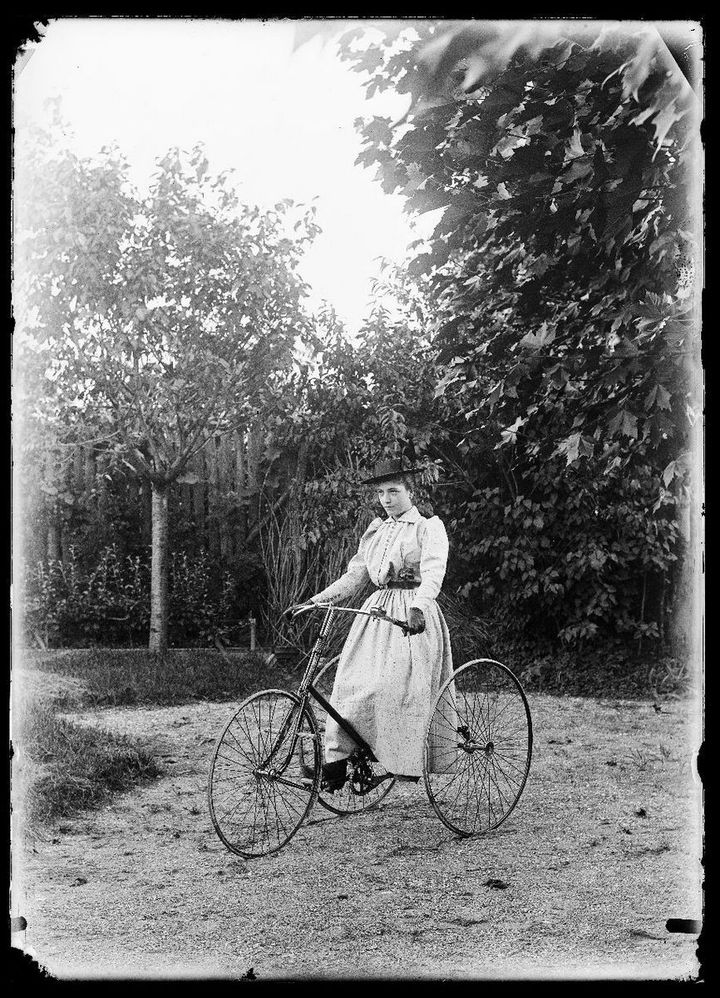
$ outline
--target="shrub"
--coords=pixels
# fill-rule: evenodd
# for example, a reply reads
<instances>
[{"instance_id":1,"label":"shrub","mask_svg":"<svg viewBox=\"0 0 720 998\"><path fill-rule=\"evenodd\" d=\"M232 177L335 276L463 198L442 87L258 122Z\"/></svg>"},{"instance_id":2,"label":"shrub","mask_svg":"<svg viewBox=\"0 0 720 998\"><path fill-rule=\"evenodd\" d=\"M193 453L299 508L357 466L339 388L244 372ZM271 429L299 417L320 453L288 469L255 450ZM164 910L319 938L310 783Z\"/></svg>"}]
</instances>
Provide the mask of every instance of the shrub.
<instances>
[{"instance_id":1,"label":"shrub","mask_svg":"<svg viewBox=\"0 0 720 998\"><path fill-rule=\"evenodd\" d=\"M148 561L137 555L120 556L114 544L101 549L95 564L84 566L73 546L66 559L39 563L30 575L25 613L25 628L47 647L129 646L145 644L149 636L150 576ZM237 587L229 570L219 576L205 551L193 559L183 552L172 554L170 569L170 632L172 645L189 647L208 647L218 638L229 640L237 623Z\"/></svg>"},{"instance_id":2,"label":"shrub","mask_svg":"<svg viewBox=\"0 0 720 998\"><path fill-rule=\"evenodd\" d=\"M172 553L170 565L170 614L169 631L173 644L180 647L206 647L213 644L216 637L226 639L231 631L234 605L234 583L230 573L225 571L219 581L213 574L212 567L208 554L203 549L197 557L191 558L185 552Z\"/></svg>"},{"instance_id":3,"label":"shrub","mask_svg":"<svg viewBox=\"0 0 720 998\"><path fill-rule=\"evenodd\" d=\"M65 561L53 560L37 565L29 580L29 598L26 605L26 628L41 637L45 645L74 646L131 644L146 638L149 621L149 570L138 555L120 558L114 544L102 549L95 564L87 569L79 560L76 548L71 547Z\"/></svg>"},{"instance_id":4,"label":"shrub","mask_svg":"<svg viewBox=\"0 0 720 998\"><path fill-rule=\"evenodd\" d=\"M551 639L558 651L567 648L585 656L619 637L625 641L626 653L657 655L663 647L665 625L674 593L674 569L681 549L674 500L652 506L658 490L653 471L642 466L626 479L617 472L594 478L568 470L563 477L549 467L537 472L526 493L509 499L498 487L477 489L472 498L458 507L448 526L455 545L456 575L464 581L462 592L476 601L484 615L495 617L504 631L536 642Z\"/></svg>"}]
</instances>

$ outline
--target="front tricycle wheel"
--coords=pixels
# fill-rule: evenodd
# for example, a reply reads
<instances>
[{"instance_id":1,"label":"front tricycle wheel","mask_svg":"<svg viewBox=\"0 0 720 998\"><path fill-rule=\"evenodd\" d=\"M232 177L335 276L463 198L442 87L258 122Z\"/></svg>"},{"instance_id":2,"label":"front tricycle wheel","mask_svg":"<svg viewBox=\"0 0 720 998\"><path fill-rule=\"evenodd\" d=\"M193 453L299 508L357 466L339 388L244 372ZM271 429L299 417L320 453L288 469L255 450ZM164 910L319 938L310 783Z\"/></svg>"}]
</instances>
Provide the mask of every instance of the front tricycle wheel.
<instances>
[{"instance_id":1,"label":"front tricycle wheel","mask_svg":"<svg viewBox=\"0 0 720 998\"><path fill-rule=\"evenodd\" d=\"M296 833L317 798L321 773L320 739L314 714L295 694L273 689L255 694L243 702L227 724L214 749L208 781L208 800L210 813L215 831L229 850L247 858L260 856L277 851Z\"/></svg>"}]
</instances>

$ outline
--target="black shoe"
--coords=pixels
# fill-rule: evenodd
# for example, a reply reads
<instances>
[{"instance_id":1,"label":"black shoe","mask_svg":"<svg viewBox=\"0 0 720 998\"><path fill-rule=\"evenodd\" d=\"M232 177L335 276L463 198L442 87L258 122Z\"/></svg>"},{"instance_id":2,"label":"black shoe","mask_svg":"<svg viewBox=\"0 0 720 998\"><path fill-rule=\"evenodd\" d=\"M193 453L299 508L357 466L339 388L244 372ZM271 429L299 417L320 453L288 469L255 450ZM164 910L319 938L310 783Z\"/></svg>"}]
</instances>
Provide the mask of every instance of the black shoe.
<instances>
[{"instance_id":1,"label":"black shoe","mask_svg":"<svg viewBox=\"0 0 720 998\"><path fill-rule=\"evenodd\" d=\"M400 782L405 782L418 783L421 777L417 776L413 776L398 774L393 774L394 779Z\"/></svg>"},{"instance_id":2,"label":"black shoe","mask_svg":"<svg viewBox=\"0 0 720 998\"><path fill-rule=\"evenodd\" d=\"M331 793L340 788L344 785L347 779L347 760L343 759L335 762L323 764L322 769L321 784L321 788ZM314 768L308 766L301 761L300 768L304 781L312 783L315 773Z\"/></svg>"},{"instance_id":3,"label":"black shoe","mask_svg":"<svg viewBox=\"0 0 720 998\"><path fill-rule=\"evenodd\" d=\"M343 759L323 764L322 771L322 781L321 788L329 793L333 793L337 790L341 789L347 780L347 759Z\"/></svg>"}]
</instances>

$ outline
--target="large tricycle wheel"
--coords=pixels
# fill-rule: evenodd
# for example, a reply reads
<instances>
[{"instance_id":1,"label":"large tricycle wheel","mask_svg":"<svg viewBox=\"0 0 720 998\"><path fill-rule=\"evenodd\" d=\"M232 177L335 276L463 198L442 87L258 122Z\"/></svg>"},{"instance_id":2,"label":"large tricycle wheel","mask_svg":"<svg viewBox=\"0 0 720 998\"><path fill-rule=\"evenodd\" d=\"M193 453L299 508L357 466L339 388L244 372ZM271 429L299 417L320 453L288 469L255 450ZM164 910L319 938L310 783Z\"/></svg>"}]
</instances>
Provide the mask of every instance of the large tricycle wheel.
<instances>
[{"instance_id":1,"label":"large tricycle wheel","mask_svg":"<svg viewBox=\"0 0 720 998\"><path fill-rule=\"evenodd\" d=\"M456 833L467 836L488 832L502 824L514 809L523 791L529 771L532 752L532 725L529 705L519 682L507 667L491 659L477 659L462 665L441 688L426 733L424 757L424 776L427 793L434 809L443 822Z\"/></svg>"},{"instance_id":2,"label":"large tricycle wheel","mask_svg":"<svg viewBox=\"0 0 720 998\"><path fill-rule=\"evenodd\" d=\"M267 690L252 696L242 703L223 731L214 750L208 782L208 797L210 813L217 834L229 850L247 858L260 856L277 851L295 834L317 798L321 772L320 740L316 721L311 709L303 707L297 695L280 690Z\"/></svg>"}]
</instances>

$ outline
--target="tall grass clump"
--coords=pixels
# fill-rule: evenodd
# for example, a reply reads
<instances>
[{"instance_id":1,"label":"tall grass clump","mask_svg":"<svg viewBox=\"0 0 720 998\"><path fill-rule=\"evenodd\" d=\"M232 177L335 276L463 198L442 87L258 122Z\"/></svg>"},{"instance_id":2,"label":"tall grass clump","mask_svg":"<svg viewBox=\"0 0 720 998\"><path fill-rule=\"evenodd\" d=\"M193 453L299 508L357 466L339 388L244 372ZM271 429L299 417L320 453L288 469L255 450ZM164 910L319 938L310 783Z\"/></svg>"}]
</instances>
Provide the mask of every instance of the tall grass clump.
<instances>
[{"instance_id":1,"label":"tall grass clump","mask_svg":"<svg viewBox=\"0 0 720 998\"><path fill-rule=\"evenodd\" d=\"M296 504L281 516L273 513L267 520L260 535L260 543L268 590L267 600L261 611L264 631L274 647L292 647L300 651L308 651L315 637L319 620L318 615L309 615L298 618L297 622L289 622L281 616L283 611L292 604L303 602L343 574L349 561L357 550L357 537L345 533L323 538L303 526L302 517ZM336 654L340 649L352 622L350 615L342 614L337 617L326 648L328 655ZM369 582L353 599L349 605L359 606L373 588Z\"/></svg>"},{"instance_id":2,"label":"tall grass clump","mask_svg":"<svg viewBox=\"0 0 720 998\"><path fill-rule=\"evenodd\" d=\"M111 795L157 777L161 771L151 752L140 741L99 728L74 723L61 713L81 705L84 692L82 684L72 677L48 677L39 673L24 670L15 676L16 691L13 706L13 810L22 827L30 829L99 805Z\"/></svg>"}]
</instances>

